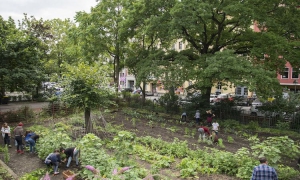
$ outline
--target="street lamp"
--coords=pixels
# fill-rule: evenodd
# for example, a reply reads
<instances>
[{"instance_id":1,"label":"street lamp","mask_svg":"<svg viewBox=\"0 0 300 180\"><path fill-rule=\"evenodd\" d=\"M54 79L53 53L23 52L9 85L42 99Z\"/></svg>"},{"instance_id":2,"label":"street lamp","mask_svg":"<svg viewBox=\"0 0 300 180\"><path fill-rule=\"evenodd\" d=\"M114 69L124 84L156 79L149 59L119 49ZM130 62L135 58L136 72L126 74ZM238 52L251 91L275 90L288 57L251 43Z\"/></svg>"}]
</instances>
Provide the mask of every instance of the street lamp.
<instances>
[{"instance_id":1,"label":"street lamp","mask_svg":"<svg viewBox=\"0 0 300 180\"><path fill-rule=\"evenodd\" d=\"M295 84L294 93L296 93L296 86L298 83L297 79L296 81L295 79L293 82L294 86Z\"/></svg>"}]
</instances>

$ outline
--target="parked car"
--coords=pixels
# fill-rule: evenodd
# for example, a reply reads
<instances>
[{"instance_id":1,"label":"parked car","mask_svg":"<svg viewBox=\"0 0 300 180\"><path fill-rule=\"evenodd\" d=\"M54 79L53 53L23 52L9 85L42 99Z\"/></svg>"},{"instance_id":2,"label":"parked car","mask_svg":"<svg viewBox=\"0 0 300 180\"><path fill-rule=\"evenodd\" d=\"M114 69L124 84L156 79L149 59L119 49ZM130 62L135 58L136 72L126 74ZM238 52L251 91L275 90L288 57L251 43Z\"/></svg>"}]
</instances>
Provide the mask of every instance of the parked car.
<instances>
[{"instance_id":1,"label":"parked car","mask_svg":"<svg viewBox=\"0 0 300 180\"><path fill-rule=\"evenodd\" d=\"M249 104L249 99L247 97L243 96L235 96L234 99L235 104L239 106L248 106Z\"/></svg>"},{"instance_id":2,"label":"parked car","mask_svg":"<svg viewBox=\"0 0 300 180\"><path fill-rule=\"evenodd\" d=\"M262 106L263 104L259 99L255 99L251 104L251 106Z\"/></svg>"},{"instance_id":3,"label":"parked car","mask_svg":"<svg viewBox=\"0 0 300 180\"><path fill-rule=\"evenodd\" d=\"M258 108L259 106L251 106L250 110L250 114L253 116L269 117L279 117L280 115L281 114L277 112L263 111L259 110L259 108Z\"/></svg>"},{"instance_id":4,"label":"parked car","mask_svg":"<svg viewBox=\"0 0 300 180\"><path fill-rule=\"evenodd\" d=\"M120 92L132 92L134 91L130 88L125 88Z\"/></svg>"},{"instance_id":5,"label":"parked car","mask_svg":"<svg viewBox=\"0 0 300 180\"><path fill-rule=\"evenodd\" d=\"M141 90L139 89L135 90L131 93L134 94L140 94L141 92Z\"/></svg>"},{"instance_id":6,"label":"parked car","mask_svg":"<svg viewBox=\"0 0 300 180\"><path fill-rule=\"evenodd\" d=\"M216 97L218 98L214 101L217 102L221 102L221 100L229 99L227 100L232 101L233 99L230 94L220 94Z\"/></svg>"},{"instance_id":7,"label":"parked car","mask_svg":"<svg viewBox=\"0 0 300 180\"><path fill-rule=\"evenodd\" d=\"M145 91L145 95L148 96L154 96L154 93L151 91Z\"/></svg>"}]
</instances>

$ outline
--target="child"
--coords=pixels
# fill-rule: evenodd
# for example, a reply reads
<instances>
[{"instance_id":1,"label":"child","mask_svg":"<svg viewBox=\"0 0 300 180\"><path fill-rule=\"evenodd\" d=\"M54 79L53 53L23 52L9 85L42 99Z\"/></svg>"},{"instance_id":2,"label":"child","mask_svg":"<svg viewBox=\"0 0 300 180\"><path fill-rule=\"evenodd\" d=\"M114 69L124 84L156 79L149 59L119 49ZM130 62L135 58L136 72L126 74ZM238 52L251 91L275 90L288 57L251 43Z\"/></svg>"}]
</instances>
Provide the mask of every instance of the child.
<instances>
[{"instance_id":1,"label":"child","mask_svg":"<svg viewBox=\"0 0 300 180\"><path fill-rule=\"evenodd\" d=\"M4 144L8 146L9 147L11 147L10 143L10 139L11 135L10 128L7 123L4 123L1 129L2 135L4 140Z\"/></svg>"},{"instance_id":2,"label":"child","mask_svg":"<svg viewBox=\"0 0 300 180\"><path fill-rule=\"evenodd\" d=\"M60 152L65 154L66 155L66 159L68 159L67 166L66 164L67 169L69 167L72 160L73 155L76 161L76 166L78 166L79 161L78 156L79 158L79 152L80 152L78 148L74 147L70 147L72 148L63 149L65 148L60 148Z\"/></svg>"},{"instance_id":3,"label":"child","mask_svg":"<svg viewBox=\"0 0 300 180\"><path fill-rule=\"evenodd\" d=\"M216 131L213 131L211 137L212 142L216 144L218 143L218 137L216 133L214 132Z\"/></svg>"},{"instance_id":4,"label":"child","mask_svg":"<svg viewBox=\"0 0 300 180\"><path fill-rule=\"evenodd\" d=\"M58 167L58 166L61 161L59 150L55 150L54 152L49 154L45 160L45 164L48 166L52 165L53 166L54 174L55 175L59 174Z\"/></svg>"},{"instance_id":5,"label":"child","mask_svg":"<svg viewBox=\"0 0 300 180\"><path fill-rule=\"evenodd\" d=\"M215 119L214 122L212 124L212 129L216 134L217 135L218 135L219 127L219 125Z\"/></svg>"}]
</instances>

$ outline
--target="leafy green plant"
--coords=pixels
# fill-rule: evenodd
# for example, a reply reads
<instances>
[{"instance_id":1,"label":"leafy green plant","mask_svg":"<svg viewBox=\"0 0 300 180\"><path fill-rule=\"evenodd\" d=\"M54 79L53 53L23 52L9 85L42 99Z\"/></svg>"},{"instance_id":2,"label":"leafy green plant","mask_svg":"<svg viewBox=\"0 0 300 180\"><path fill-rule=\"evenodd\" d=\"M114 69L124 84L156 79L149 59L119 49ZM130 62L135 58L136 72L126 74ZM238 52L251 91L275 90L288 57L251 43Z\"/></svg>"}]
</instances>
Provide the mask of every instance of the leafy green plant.
<instances>
[{"instance_id":1,"label":"leafy green plant","mask_svg":"<svg viewBox=\"0 0 300 180\"><path fill-rule=\"evenodd\" d=\"M10 159L10 155L8 150L8 146L6 144L4 148L3 147L4 157L4 162L7 163L8 163Z\"/></svg>"},{"instance_id":2,"label":"leafy green plant","mask_svg":"<svg viewBox=\"0 0 300 180\"><path fill-rule=\"evenodd\" d=\"M159 125L163 128L165 128L166 124L167 123L162 123Z\"/></svg>"},{"instance_id":3,"label":"leafy green plant","mask_svg":"<svg viewBox=\"0 0 300 180\"><path fill-rule=\"evenodd\" d=\"M43 168L39 168L41 169L37 169L29 173L27 173L20 178L20 180L40 180L40 178L44 176L46 173L47 172L51 171L51 170Z\"/></svg>"},{"instance_id":4,"label":"leafy green plant","mask_svg":"<svg viewBox=\"0 0 300 180\"><path fill-rule=\"evenodd\" d=\"M237 168L236 178L237 177L243 179L249 179L251 178L252 170L253 172L253 167L257 165L257 160L253 158L248 148L243 147L236 152L234 156L237 161L237 165L238 163L239 165Z\"/></svg>"},{"instance_id":5,"label":"leafy green plant","mask_svg":"<svg viewBox=\"0 0 300 180\"><path fill-rule=\"evenodd\" d=\"M223 141L220 137L218 140L218 144L221 148L225 148L224 143L223 145Z\"/></svg>"},{"instance_id":6,"label":"leafy green plant","mask_svg":"<svg viewBox=\"0 0 300 180\"><path fill-rule=\"evenodd\" d=\"M37 148L39 158L44 159L48 156L48 154L52 153L55 149L59 149L61 147L66 147L72 144L72 140L70 138L66 133L62 132L63 130L64 129L59 127L58 129L54 129L51 131L48 130L42 131L39 132L40 137L38 143L36 143L36 150ZM32 130L35 132L37 132L33 130L35 129Z\"/></svg>"},{"instance_id":7,"label":"leafy green plant","mask_svg":"<svg viewBox=\"0 0 300 180\"><path fill-rule=\"evenodd\" d=\"M246 125L246 129L250 131L250 132L254 132L258 129L260 128L260 127L258 123L258 121L250 121L248 125Z\"/></svg>"},{"instance_id":8,"label":"leafy green plant","mask_svg":"<svg viewBox=\"0 0 300 180\"><path fill-rule=\"evenodd\" d=\"M278 137L269 137L264 141L254 145L250 147L253 151L253 155L257 157L262 156L266 156L269 161L270 164L275 166L280 162L283 157L294 158L298 157L300 153L299 149L299 145L298 145L291 139L286 136L282 136Z\"/></svg>"},{"instance_id":9,"label":"leafy green plant","mask_svg":"<svg viewBox=\"0 0 300 180\"><path fill-rule=\"evenodd\" d=\"M278 179L295 179L293 178L298 177L298 179L300 175L299 171L296 170L292 168L287 166L279 165L277 169Z\"/></svg>"},{"instance_id":10,"label":"leafy green plant","mask_svg":"<svg viewBox=\"0 0 300 180\"><path fill-rule=\"evenodd\" d=\"M132 118L131 121L133 126L136 127L136 123L137 119L136 118Z\"/></svg>"},{"instance_id":11,"label":"leafy green plant","mask_svg":"<svg viewBox=\"0 0 300 180\"><path fill-rule=\"evenodd\" d=\"M153 128L154 126L154 122L150 120L147 124L149 127Z\"/></svg>"},{"instance_id":12,"label":"leafy green plant","mask_svg":"<svg viewBox=\"0 0 300 180\"><path fill-rule=\"evenodd\" d=\"M229 136L227 136L227 142L229 143L233 143L234 141L233 137Z\"/></svg>"},{"instance_id":13,"label":"leafy green plant","mask_svg":"<svg viewBox=\"0 0 300 180\"><path fill-rule=\"evenodd\" d=\"M280 129L281 130L289 130L290 128L290 122L280 121L279 120L276 124L276 128Z\"/></svg>"},{"instance_id":14,"label":"leafy green plant","mask_svg":"<svg viewBox=\"0 0 300 180\"><path fill-rule=\"evenodd\" d=\"M248 140L252 146L253 145L257 144L261 141L260 140L257 136L257 133L256 135L252 136L249 137Z\"/></svg>"},{"instance_id":15,"label":"leafy green plant","mask_svg":"<svg viewBox=\"0 0 300 180\"><path fill-rule=\"evenodd\" d=\"M172 132L173 133L174 133L179 129L175 126L170 127L166 128L168 130Z\"/></svg>"},{"instance_id":16,"label":"leafy green plant","mask_svg":"<svg viewBox=\"0 0 300 180\"><path fill-rule=\"evenodd\" d=\"M187 127L185 127L185 135L189 135L190 129Z\"/></svg>"}]
</instances>

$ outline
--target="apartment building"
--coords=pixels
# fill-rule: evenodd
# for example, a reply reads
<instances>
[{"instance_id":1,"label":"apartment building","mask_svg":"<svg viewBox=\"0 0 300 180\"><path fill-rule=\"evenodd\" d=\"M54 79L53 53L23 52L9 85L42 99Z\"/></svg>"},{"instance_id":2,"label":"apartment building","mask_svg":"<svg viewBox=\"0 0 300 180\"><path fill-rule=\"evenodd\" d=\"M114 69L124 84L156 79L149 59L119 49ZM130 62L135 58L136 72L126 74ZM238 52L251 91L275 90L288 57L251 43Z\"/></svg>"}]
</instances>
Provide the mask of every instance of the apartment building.
<instances>
[{"instance_id":1,"label":"apartment building","mask_svg":"<svg viewBox=\"0 0 300 180\"><path fill-rule=\"evenodd\" d=\"M286 91L295 92L295 93L300 91L300 85L299 70L297 73L297 69L294 69L288 61L285 66L285 68L283 72L277 75L277 79L279 80L280 84L283 88Z\"/></svg>"}]
</instances>

